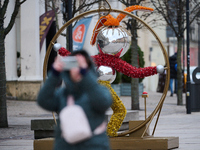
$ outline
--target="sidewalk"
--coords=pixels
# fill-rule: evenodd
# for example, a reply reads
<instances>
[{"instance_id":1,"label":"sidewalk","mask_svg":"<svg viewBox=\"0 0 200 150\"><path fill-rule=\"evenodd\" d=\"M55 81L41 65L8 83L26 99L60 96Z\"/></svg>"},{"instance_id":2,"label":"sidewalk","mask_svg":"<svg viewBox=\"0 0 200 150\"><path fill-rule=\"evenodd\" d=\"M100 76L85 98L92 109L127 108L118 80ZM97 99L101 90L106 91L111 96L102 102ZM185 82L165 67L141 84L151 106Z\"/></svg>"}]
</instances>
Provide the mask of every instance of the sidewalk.
<instances>
[{"instance_id":1,"label":"sidewalk","mask_svg":"<svg viewBox=\"0 0 200 150\"><path fill-rule=\"evenodd\" d=\"M7 100L8 120L9 128L0 128L0 150L33 150L34 132L30 128L30 124L31 120L36 119L52 119L52 113L44 110L37 106L36 102L32 101ZM185 105L179 106L176 105L177 101L176 96L172 97L169 96L170 92L169 91L165 100L161 114L157 126L154 136L159 137L167 137L172 136L179 137L179 148L176 150L200 150L200 112L192 112L192 114L186 114L186 109ZM151 114L151 113L155 108L162 95L161 93L149 92L149 98L147 98L147 116ZM131 98L127 96L120 97L121 98L126 108L129 109L131 108L130 103L131 105ZM141 120L145 119L144 118L144 101L140 96L140 106L139 115ZM154 126L155 118L150 127L151 133ZM185 103L185 93L183 97Z\"/></svg>"}]
</instances>

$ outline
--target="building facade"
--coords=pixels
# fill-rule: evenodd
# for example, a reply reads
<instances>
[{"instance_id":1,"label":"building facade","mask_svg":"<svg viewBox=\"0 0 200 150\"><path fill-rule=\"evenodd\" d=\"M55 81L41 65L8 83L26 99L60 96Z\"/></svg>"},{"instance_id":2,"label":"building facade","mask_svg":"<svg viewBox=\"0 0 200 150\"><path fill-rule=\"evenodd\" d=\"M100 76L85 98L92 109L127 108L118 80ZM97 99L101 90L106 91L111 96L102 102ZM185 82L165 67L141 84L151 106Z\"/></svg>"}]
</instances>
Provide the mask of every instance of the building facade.
<instances>
[{"instance_id":1,"label":"building facade","mask_svg":"<svg viewBox=\"0 0 200 150\"><path fill-rule=\"evenodd\" d=\"M35 100L38 92L40 88L43 81L43 65L47 47L44 43L40 51L40 26L39 17L45 13L45 5L43 1L39 0L28 0L21 6L20 11L15 21L15 25L7 36L5 41L6 61L6 67L7 89L7 96L11 96L20 99L24 99ZM145 63L145 67L147 66L164 65L164 58L161 50L156 40L153 36L148 30L143 29L138 31L138 44L141 48L144 53ZM90 41L93 30L98 19L98 13L93 18L91 22L88 30L83 48L88 49L89 55L94 55L98 53L96 46L91 46ZM154 29L160 38L164 45L166 49L169 48L169 55L172 55L176 50L176 41L172 39L168 43L166 36L166 27L158 28ZM158 80L158 75L148 77L143 80L144 87L146 91L156 91ZM7 12L5 21L5 25L7 24L11 15L15 2L11 1ZM123 10L125 7L120 2L114 1L109 1L113 9L118 9ZM66 44L66 41L64 37L60 36L56 39L64 48ZM58 21L60 28L63 24L62 13L58 13ZM194 49L195 53L197 48L197 43L193 42L196 44L191 44L195 50ZM92 9L98 9L99 5L95 5ZM118 15L115 13L111 14L116 17ZM60 8L61 10L61 5L58 5ZM197 55L194 53L195 57Z\"/></svg>"}]
</instances>

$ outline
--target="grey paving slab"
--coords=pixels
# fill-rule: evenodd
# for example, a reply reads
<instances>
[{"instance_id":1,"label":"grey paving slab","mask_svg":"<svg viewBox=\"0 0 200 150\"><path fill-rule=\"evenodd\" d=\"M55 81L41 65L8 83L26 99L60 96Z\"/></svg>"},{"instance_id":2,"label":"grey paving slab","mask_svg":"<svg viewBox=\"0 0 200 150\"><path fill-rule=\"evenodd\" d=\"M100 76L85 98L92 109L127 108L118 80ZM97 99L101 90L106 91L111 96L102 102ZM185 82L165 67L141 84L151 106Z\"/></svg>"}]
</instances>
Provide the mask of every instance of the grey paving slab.
<instances>
[{"instance_id":1,"label":"grey paving slab","mask_svg":"<svg viewBox=\"0 0 200 150\"><path fill-rule=\"evenodd\" d=\"M33 101L8 100L7 99L8 117L9 128L0 128L0 150L33 150L34 132L30 128L30 124L31 120L36 119L52 119L52 112L49 112L42 109ZM177 107L177 101L176 96L170 97L170 92L166 97L156 129L155 136L160 137L167 137L174 136L179 137L179 148L176 150L200 150L200 112L193 112L190 114L186 114L185 100L185 96L183 94L183 105ZM147 115L150 115L157 105L163 93L149 92L149 98L147 98ZM140 96L140 105L139 116L137 116L140 120L144 120L145 113L144 112L144 99ZM121 99L127 109L130 110L131 106L131 97L127 96L123 96ZM152 122L150 126L150 133L152 132L156 118Z\"/></svg>"},{"instance_id":2,"label":"grey paving slab","mask_svg":"<svg viewBox=\"0 0 200 150\"><path fill-rule=\"evenodd\" d=\"M33 150L33 140L0 140L0 150Z\"/></svg>"},{"instance_id":3,"label":"grey paving slab","mask_svg":"<svg viewBox=\"0 0 200 150\"><path fill-rule=\"evenodd\" d=\"M0 150L33 150L33 146L31 145L27 146L0 146Z\"/></svg>"},{"instance_id":4,"label":"grey paving slab","mask_svg":"<svg viewBox=\"0 0 200 150\"><path fill-rule=\"evenodd\" d=\"M5 145L10 146L28 146L33 144L32 140L0 140L1 147L2 146L7 146Z\"/></svg>"}]
</instances>

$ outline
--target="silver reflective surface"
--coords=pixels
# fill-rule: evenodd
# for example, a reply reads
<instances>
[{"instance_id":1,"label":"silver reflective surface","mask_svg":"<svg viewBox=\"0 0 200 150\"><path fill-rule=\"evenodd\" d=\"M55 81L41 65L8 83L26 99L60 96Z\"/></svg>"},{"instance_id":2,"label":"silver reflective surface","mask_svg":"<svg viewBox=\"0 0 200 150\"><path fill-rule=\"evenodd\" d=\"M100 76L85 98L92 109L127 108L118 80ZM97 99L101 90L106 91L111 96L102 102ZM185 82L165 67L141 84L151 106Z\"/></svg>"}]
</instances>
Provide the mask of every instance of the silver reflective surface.
<instances>
[{"instance_id":1,"label":"silver reflective surface","mask_svg":"<svg viewBox=\"0 0 200 150\"><path fill-rule=\"evenodd\" d=\"M130 43L130 37L127 33L126 30L121 27L109 27L111 28L106 27L101 30L97 36L96 43L98 49L98 45L104 53L111 54L117 54L123 47L123 50L120 56L120 57L124 55L127 51L129 49Z\"/></svg>"},{"instance_id":2,"label":"silver reflective surface","mask_svg":"<svg viewBox=\"0 0 200 150\"><path fill-rule=\"evenodd\" d=\"M113 69L111 67L105 66L99 66L101 67L97 68L97 71L99 74L98 80L109 81L110 81L111 84L115 79L116 77L116 72L115 70L113 75Z\"/></svg>"}]
</instances>

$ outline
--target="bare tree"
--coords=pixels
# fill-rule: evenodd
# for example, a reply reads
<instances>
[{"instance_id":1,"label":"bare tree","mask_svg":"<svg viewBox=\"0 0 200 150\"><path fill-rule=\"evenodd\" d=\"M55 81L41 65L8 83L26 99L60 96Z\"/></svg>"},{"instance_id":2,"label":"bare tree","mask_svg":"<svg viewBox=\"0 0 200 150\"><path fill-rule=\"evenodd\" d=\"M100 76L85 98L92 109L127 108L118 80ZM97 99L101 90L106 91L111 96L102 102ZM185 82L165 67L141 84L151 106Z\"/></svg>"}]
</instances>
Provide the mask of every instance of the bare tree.
<instances>
[{"instance_id":1,"label":"bare tree","mask_svg":"<svg viewBox=\"0 0 200 150\"><path fill-rule=\"evenodd\" d=\"M184 35L184 31L186 30L186 5L186 0L158 0L160 1L155 0L151 0L152 3L155 8L155 12L158 15L162 16L163 19L167 24L173 31L174 32L177 39L177 78L178 82L177 95L177 105L181 105L183 104L182 95L182 73L181 60L182 44ZM191 6L190 15L190 25L200 14L200 2L199 2L196 0L189 0L190 6Z\"/></svg>"},{"instance_id":2,"label":"bare tree","mask_svg":"<svg viewBox=\"0 0 200 150\"><path fill-rule=\"evenodd\" d=\"M77 14L85 12L91 10L93 8L94 4L97 4L104 0L73 0L72 3L72 7L71 5L72 9L71 16L72 18L76 16ZM61 1L62 5L62 10L56 11L54 12L58 12L55 14L56 18L56 25L58 31L60 28L58 24L58 22L57 13L62 12L63 16L63 24L70 20L68 13L69 13L68 8L68 0L45 0L46 6L54 10L58 9L57 8L56 4L60 4ZM68 48L69 42L69 37L65 35L67 35L67 33L65 34L62 33L61 35L66 36L67 44L66 48L67 46ZM69 30L73 30L68 27L68 30L66 32L70 32ZM75 22L74 26L76 24Z\"/></svg>"},{"instance_id":3,"label":"bare tree","mask_svg":"<svg viewBox=\"0 0 200 150\"><path fill-rule=\"evenodd\" d=\"M6 15L7 7L8 9L9 0L4 0L4 2L0 1L0 127L8 127L7 114L6 96L6 81L5 64L5 39L7 34L9 33L13 26L15 22L16 17L19 11L20 6L27 0L19 1L21 0L15 0L15 6L11 17L7 27L4 27L4 22Z\"/></svg>"},{"instance_id":4,"label":"bare tree","mask_svg":"<svg viewBox=\"0 0 200 150\"><path fill-rule=\"evenodd\" d=\"M137 32L138 30L143 28L145 26L139 22L138 22L134 19L129 19L128 22L124 21L123 23L125 23L127 27L127 29L130 29L132 35L131 40L131 65L137 67L138 67L138 40L137 42L138 37ZM139 110L139 79L137 78L132 78L131 81L131 103L132 101L131 108L133 110ZM145 6L146 0L137 0L139 1L131 0L117 0L126 6L127 7L134 5L138 5ZM152 16L152 12L145 12L137 13L136 11L135 15L140 17L143 20L147 20L147 19L151 14ZM151 20L150 23L155 22L155 20Z\"/></svg>"},{"instance_id":5,"label":"bare tree","mask_svg":"<svg viewBox=\"0 0 200 150\"><path fill-rule=\"evenodd\" d=\"M98 3L103 0L80 0L82 1L78 0L74 0L72 3L72 17L73 17L78 13L87 12L85 11L91 10L95 3L96 4ZM63 19L67 22L69 19L67 13L69 13L65 10L64 12L63 10L63 17L64 15ZM60 0L63 2L63 6L66 7L67 5L67 1L65 0ZM79 2L79 5L76 4Z\"/></svg>"},{"instance_id":6,"label":"bare tree","mask_svg":"<svg viewBox=\"0 0 200 150\"><path fill-rule=\"evenodd\" d=\"M104 0L73 0L72 3L72 18L79 13L85 12L91 10L93 8L94 4L96 4ZM59 13L61 12L63 15L63 23L65 23L69 20L68 15L67 5L68 6L67 0L45 0L45 3L46 9L51 9L56 10L59 6L60 5L62 6L61 9L62 10L56 11L56 17L58 12ZM57 28L59 31L59 26L57 22Z\"/></svg>"}]
</instances>

